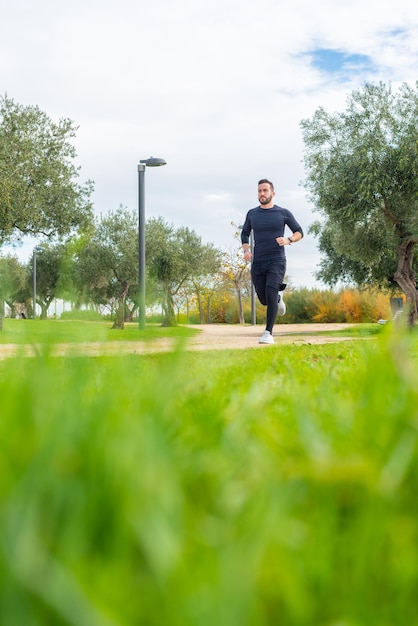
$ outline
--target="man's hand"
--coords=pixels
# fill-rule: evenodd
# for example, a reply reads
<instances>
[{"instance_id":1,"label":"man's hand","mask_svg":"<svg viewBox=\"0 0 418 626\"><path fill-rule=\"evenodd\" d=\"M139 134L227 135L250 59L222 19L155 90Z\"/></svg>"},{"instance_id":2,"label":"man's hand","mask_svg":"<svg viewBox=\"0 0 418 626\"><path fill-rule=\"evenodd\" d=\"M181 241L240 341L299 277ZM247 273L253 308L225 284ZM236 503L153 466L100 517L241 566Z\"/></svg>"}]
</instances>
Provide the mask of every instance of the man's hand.
<instances>
[{"instance_id":1,"label":"man's hand","mask_svg":"<svg viewBox=\"0 0 418 626\"><path fill-rule=\"evenodd\" d=\"M278 237L277 239L276 237L276 241L280 247L281 246L289 245L289 239L286 237Z\"/></svg>"}]
</instances>

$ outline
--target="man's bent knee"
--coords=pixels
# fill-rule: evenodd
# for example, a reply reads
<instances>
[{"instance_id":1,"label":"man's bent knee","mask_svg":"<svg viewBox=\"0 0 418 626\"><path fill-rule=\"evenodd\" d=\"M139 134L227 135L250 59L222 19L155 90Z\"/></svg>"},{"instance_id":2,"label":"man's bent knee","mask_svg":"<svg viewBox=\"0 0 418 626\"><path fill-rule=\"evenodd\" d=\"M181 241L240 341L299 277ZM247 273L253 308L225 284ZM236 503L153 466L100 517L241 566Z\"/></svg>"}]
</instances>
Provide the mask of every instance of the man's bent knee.
<instances>
[{"instance_id":1,"label":"man's bent knee","mask_svg":"<svg viewBox=\"0 0 418 626\"><path fill-rule=\"evenodd\" d=\"M267 305L267 299L265 295L261 295L257 293L257 297L261 304L265 306Z\"/></svg>"}]
</instances>

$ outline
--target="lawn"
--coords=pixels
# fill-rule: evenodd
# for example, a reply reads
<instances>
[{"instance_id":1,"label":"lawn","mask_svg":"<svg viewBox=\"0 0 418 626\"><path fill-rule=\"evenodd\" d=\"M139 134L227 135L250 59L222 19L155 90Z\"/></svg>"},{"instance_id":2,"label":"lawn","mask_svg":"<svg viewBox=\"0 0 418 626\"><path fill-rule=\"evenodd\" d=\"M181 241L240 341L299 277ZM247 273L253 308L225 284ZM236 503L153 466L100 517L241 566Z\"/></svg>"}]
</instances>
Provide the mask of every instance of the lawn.
<instances>
[{"instance_id":1,"label":"lawn","mask_svg":"<svg viewBox=\"0 0 418 626\"><path fill-rule=\"evenodd\" d=\"M140 330L137 324L127 323L123 330L112 328L112 322L106 321L101 322L93 321L28 320L18 320L6 318L4 322L4 327L0 334L0 344L16 344L20 345L31 344L65 343L131 341L148 341L164 337L190 337L201 331L196 326L196 329L186 326L178 326L170 328L164 328L160 325L154 324L148 324L144 330Z\"/></svg>"},{"instance_id":2,"label":"lawn","mask_svg":"<svg viewBox=\"0 0 418 626\"><path fill-rule=\"evenodd\" d=\"M0 424L0 623L5 625L150 626L402 626L416 623L418 571L418 445L417 338L387 327L380 334L337 344L272 346L269 350L182 352L138 356L11 359L0 362L1 419Z\"/></svg>"}]
</instances>

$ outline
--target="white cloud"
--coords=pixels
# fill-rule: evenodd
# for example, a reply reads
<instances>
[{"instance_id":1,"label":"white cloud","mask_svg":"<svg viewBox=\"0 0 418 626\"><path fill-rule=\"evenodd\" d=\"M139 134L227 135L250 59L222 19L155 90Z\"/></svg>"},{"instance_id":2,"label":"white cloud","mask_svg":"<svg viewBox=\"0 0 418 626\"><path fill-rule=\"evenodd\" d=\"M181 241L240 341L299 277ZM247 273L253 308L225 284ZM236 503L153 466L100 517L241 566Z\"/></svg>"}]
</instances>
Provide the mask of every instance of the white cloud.
<instances>
[{"instance_id":1,"label":"white cloud","mask_svg":"<svg viewBox=\"0 0 418 626\"><path fill-rule=\"evenodd\" d=\"M165 157L168 166L146 172L146 211L149 216L161 215L168 222L193 228L203 239L221 247L231 247L234 232L230 222L241 223L247 210L256 204L256 181L266 176L276 182L277 202L293 211L305 228L316 218L301 186L303 149L299 120L310 117L320 105L331 111L342 109L351 89L370 79L390 82L414 81L418 49L418 16L411 0L398 0L395 10L392 0L317 0L294 0L291 4L280 0L175 0L159 0L158 4L139 0L74 0L70 4L54 0L0 0L2 15L0 27L0 91L24 105L36 104L53 118L69 117L79 125L76 145L83 178L95 180L94 202L98 213L116 209L120 203L133 209L137 206L137 162L152 155ZM332 77L313 68L306 53L317 48L331 48L349 54L370 56L374 72L365 69L342 86ZM319 259L310 236L289 252L288 270L295 285L314 286L312 272Z\"/></svg>"}]
</instances>

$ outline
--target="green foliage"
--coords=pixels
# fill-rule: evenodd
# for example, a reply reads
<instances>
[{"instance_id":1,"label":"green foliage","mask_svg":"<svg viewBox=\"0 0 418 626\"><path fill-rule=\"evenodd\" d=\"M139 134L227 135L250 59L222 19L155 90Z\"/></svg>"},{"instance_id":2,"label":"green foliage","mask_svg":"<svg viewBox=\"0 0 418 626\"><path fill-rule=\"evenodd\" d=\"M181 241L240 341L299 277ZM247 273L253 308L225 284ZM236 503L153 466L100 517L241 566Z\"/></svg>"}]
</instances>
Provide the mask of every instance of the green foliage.
<instances>
[{"instance_id":1,"label":"green foliage","mask_svg":"<svg viewBox=\"0 0 418 626\"><path fill-rule=\"evenodd\" d=\"M301 124L306 148L305 163L307 174L306 186L322 219L312 226L312 231L319 239L319 248L324 254L318 277L328 284L334 285L340 280L362 284L373 284L382 287L392 287L396 281L413 305L412 321L417 315L418 297L416 292L415 277L417 266L413 250L418 241L418 83L413 87L403 84L396 94L386 85L368 83L350 95L345 112L330 115L322 108L318 109L311 120L303 120Z\"/></svg>"},{"instance_id":2,"label":"green foliage","mask_svg":"<svg viewBox=\"0 0 418 626\"><path fill-rule=\"evenodd\" d=\"M0 624L103 626L142 624L172 626L189 625L256 626L320 626L333 624L399 626L415 623L417 611L418 555L417 527L418 445L417 337L383 333L381 338L323 346L288 346L285 353L278 344L267 350L246 350L244 362L241 352L185 353L107 359L52 359L45 356L0 364L0 392L2 399L0 497Z\"/></svg>"},{"instance_id":3,"label":"green foliage","mask_svg":"<svg viewBox=\"0 0 418 626\"><path fill-rule=\"evenodd\" d=\"M64 275L63 268L67 253L66 246L62 244L53 245L44 243L40 249L36 254L36 301L41 307L41 318L46 319L47 315L47 311L53 300L60 295L60 287ZM29 261L27 267L27 291L32 295L31 291L33 282L33 273L34 269L32 256Z\"/></svg>"},{"instance_id":4,"label":"green foliage","mask_svg":"<svg viewBox=\"0 0 418 626\"><path fill-rule=\"evenodd\" d=\"M220 252L210 244L203 244L200 237L193 231L186 227L176 229L161 218L152 219L147 222L146 233L147 264L150 277L157 281L162 290L163 325L168 327L176 324L176 320L173 299L185 283L194 279L197 285L199 279L208 275L214 274L220 266Z\"/></svg>"},{"instance_id":5,"label":"green foliage","mask_svg":"<svg viewBox=\"0 0 418 626\"><path fill-rule=\"evenodd\" d=\"M4 300L10 308L13 318L16 313L15 304L19 302L24 302L28 295L26 271L25 267L18 261L17 257L9 255L4 257L0 257L0 301ZM2 307L1 316L3 311Z\"/></svg>"},{"instance_id":6,"label":"green foliage","mask_svg":"<svg viewBox=\"0 0 418 626\"><path fill-rule=\"evenodd\" d=\"M136 214L121 206L118 210L101 217L96 220L94 231L88 241L84 241L84 245L79 245L74 266L74 282L78 295L78 302L101 304L106 304L111 301L116 302L116 311L115 328L123 328L128 307L127 302L128 295L133 290L133 298L136 299L138 283L138 223ZM134 305L130 302L132 311Z\"/></svg>"},{"instance_id":7,"label":"green foliage","mask_svg":"<svg viewBox=\"0 0 418 626\"><path fill-rule=\"evenodd\" d=\"M88 309L75 309L70 311L63 311L59 318L63 321L93 321L99 322L103 320L103 316L98 312L94 310Z\"/></svg>"},{"instance_id":8,"label":"green foliage","mask_svg":"<svg viewBox=\"0 0 418 626\"><path fill-rule=\"evenodd\" d=\"M368 288L359 290L350 289L332 290L314 288L310 289L304 287L295 289L289 286L284 293L287 310L286 316L277 320L276 324L317 323L376 322L380 319L390 320L393 316L390 307L390 292ZM239 298L227 285L223 284L211 301L211 321L215 323L240 324ZM199 305L199 297L194 301L194 306L190 306L188 319L189 323L202 323ZM243 310L245 323L252 323L251 296L249 291L243 298ZM266 310L256 298L256 313L257 323L264 323Z\"/></svg>"},{"instance_id":9,"label":"green foliage","mask_svg":"<svg viewBox=\"0 0 418 626\"><path fill-rule=\"evenodd\" d=\"M54 236L64 236L90 225L92 217L90 198L92 187L91 180L83 184L78 183L79 169L73 164L76 154L71 141L75 136L77 130L73 122L67 119L61 119L58 123L54 123L36 106L21 106L6 96L0 98L0 243L18 241L23 234Z\"/></svg>"},{"instance_id":10,"label":"green foliage","mask_svg":"<svg viewBox=\"0 0 418 626\"><path fill-rule=\"evenodd\" d=\"M77 304L90 304L112 306L112 313L116 311L114 328L123 328L125 321L132 321L138 302L138 219L136 214L121 206L117 210L96 220L94 231L88 239L80 237L75 250L73 268L73 281L77 297ZM160 218L148 220L145 231L146 236L147 304L161 302L163 311L162 323L166 326L174 325L176 321L173 300L191 279L197 279L215 272L219 261L219 252L211 245L203 245L196 233L185 227L176 229Z\"/></svg>"},{"instance_id":11,"label":"green foliage","mask_svg":"<svg viewBox=\"0 0 418 626\"><path fill-rule=\"evenodd\" d=\"M287 310L285 318L278 320L280 324L285 323L359 323L376 322L380 319L390 320L393 316L390 307L390 294L371 289L358 290L350 289L342 289L338 291L301 288L297 289L286 290L285 299ZM261 313L259 319L263 319Z\"/></svg>"}]
</instances>

